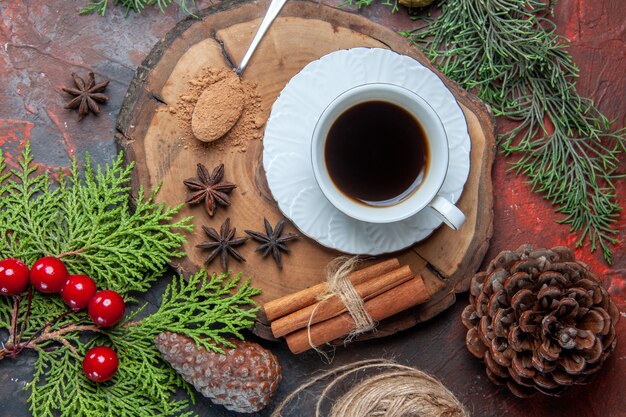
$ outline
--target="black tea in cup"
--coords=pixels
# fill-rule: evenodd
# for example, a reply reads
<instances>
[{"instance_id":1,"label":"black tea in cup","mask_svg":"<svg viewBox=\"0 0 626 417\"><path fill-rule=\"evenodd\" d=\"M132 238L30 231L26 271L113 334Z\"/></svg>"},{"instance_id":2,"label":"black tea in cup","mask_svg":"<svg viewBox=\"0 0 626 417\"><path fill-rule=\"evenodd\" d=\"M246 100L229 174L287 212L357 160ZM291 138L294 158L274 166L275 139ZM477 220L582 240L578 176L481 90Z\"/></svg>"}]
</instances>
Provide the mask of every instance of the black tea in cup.
<instances>
[{"instance_id":1,"label":"black tea in cup","mask_svg":"<svg viewBox=\"0 0 626 417\"><path fill-rule=\"evenodd\" d=\"M410 112L395 104L385 101L366 101L352 106L339 115L332 125L327 135L324 150L325 163L328 174L337 188L349 198L368 205L379 206L391 205L400 202L418 188L423 179L429 163L429 153L427 137L423 127Z\"/></svg>"}]
</instances>

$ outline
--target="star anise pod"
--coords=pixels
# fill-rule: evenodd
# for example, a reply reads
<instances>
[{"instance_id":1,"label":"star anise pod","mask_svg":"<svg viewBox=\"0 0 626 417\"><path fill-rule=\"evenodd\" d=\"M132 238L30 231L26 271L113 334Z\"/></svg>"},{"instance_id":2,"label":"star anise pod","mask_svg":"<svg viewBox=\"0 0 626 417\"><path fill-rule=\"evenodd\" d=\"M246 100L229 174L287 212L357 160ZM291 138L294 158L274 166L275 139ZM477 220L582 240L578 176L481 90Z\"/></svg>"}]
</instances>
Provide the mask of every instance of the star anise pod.
<instances>
[{"instance_id":1,"label":"star anise pod","mask_svg":"<svg viewBox=\"0 0 626 417\"><path fill-rule=\"evenodd\" d=\"M230 206L230 198L227 194L237 187L234 183L223 181L224 173L224 164L219 164L210 175L204 164L197 163L197 177L188 179L183 181L190 191L186 198L186 203L193 204L197 204L203 201L205 209L209 216L213 216L217 205L221 205L226 207Z\"/></svg>"},{"instance_id":2,"label":"star anise pod","mask_svg":"<svg viewBox=\"0 0 626 417\"><path fill-rule=\"evenodd\" d=\"M78 121L81 121L90 111L96 114L100 112L100 108L96 102L105 103L109 98L101 92L108 86L108 80L96 84L95 81L94 73L90 71L86 81L75 73L71 73L76 88L68 87L63 87L62 90L75 97L63 107L67 109L73 109L78 107Z\"/></svg>"},{"instance_id":3,"label":"star anise pod","mask_svg":"<svg viewBox=\"0 0 626 417\"><path fill-rule=\"evenodd\" d=\"M219 254L221 257L221 264L224 272L227 272L227 263L229 255L241 262L245 262L245 258L241 255L235 247L243 244L248 238L246 237L235 237L236 228L230 228L230 218L227 218L222 225L219 234L217 232L214 228L202 226L203 231L214 241L207 241L195 246L204 249L212 249L205 262L206 265L210 264Z\"/></svg>"},{"instance_id":4,"label":"star anise pod","mask_svg":"<svg viewBox=\"0 0 626 417\"><path fill-rule=\"evenodd\" d=\"M270 252L279 269L283 269L281 251L285 252L289 252L286 242L299 238L298 235L290 233L284 236L281 236L285 224L285 220L283 217L277 224L273 230L268 220L264 217L265 233L249 230L244 231L255 240L262 243L262 244L257 247L256 251L263 252L261 256L266 257Z\"/></svg>"}]
</instances>

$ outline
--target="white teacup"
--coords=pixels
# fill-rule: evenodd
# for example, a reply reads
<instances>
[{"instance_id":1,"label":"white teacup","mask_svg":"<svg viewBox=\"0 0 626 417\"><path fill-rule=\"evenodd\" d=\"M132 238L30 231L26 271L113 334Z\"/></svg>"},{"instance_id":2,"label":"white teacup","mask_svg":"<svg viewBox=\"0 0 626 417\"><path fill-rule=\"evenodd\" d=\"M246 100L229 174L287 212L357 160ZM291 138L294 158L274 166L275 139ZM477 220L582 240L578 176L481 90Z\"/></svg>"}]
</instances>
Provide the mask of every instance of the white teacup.
<instances>
[{"instance_id":1,"label":"white teacup","mask_svg":"<svg viewBox=\"0 0 626 417\"><path fill-rule=\"evenodd\" d=\"M387 223L400 221L416 214L427 207L431 207L448 226L456 230L462 226L465 221L465 216L456 206L438 194L447 174L449 153L447 136L438 115L423 98L409 90L395 85L382 83L373 83L358 86L345 91L331 102L319 118L313 133L311 147L312 166L316 180L323 193L332 205L350 217L361 221L373 223ZM402 108L415 118L422 127L425 134L428 162L424 169L423 179L412 188L407 189L389 204L369 204L351 197L338 188L329 173L325 153L328 134L336 120L346 111L361 103L385 101Z\"/></svg>"}]
</instances>

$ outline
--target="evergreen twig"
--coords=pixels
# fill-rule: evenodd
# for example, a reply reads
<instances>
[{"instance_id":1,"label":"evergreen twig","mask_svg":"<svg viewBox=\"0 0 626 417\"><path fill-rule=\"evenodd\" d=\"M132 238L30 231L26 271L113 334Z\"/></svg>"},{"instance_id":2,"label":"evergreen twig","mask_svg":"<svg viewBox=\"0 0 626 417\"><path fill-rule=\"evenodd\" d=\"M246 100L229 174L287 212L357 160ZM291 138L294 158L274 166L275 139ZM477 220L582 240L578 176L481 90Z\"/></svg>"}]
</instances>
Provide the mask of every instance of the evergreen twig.
<instances>
[{"instance_id":1,"label":"evergreen twig","mask_svg":"<svg viewBox=\"0 0 626 417\"><path fill-rule=\"evenodd\" d=\"M617 243L615 226L621 207L617 201L614 180L624 176L617 172L620 156L626 149L626 130L611 131L610 123L590 101L576 93L575 84L578 70L567 51L568 41L555 33L555 26L549 17L552 12L552 2L545 0L456 0L441 3L441 14L436 18L419 16L422 26L402 34L421 48L443 73L490 104L496 114L518 122L515 128L499 136L502 154L520 157L511 165L513 170L528 177L531 188L559 207L555 210L566 216L558 221L570 225L570 231L579 233L578 247L589 239L592 252L599 245L607 262L611 263L611 244Z\"/></svg>"},{"instance_id":2,"label":"evergreen twig","mask_svg":"<svg viewBox=\"0 0 626 417\"><path fill-rule=\"evenodd\" d=\"M353 5L360 9L363 7L370 6L374 3L375 0L345 0L339 4L339 7L347 6L351 6ZM380 4L387 6L391 6L391 12L395 12L399 10L399 5L398 0L379 0Z\"/></svg>"},{"instance_id":3,"label":"evergreen twig","mask_svg":"<svg viewBox=\"0 0 626 417\"><path fill-rule=\"evenodd\" d=\"M126 9L126 14L132 11L140 14L145 8L150 6L157 7L163 14L165 10L174 0L94 0L86 5L80 12L80 14L84 14L95 13L101 16L104 16L110 3L111 3L115 6L120 5ZM181 11L188 15L195 16L191 9L191 8L195 6L195 0L176 0L177 4Z\"/></svg>"},{"instance_id":4,"label":"evergreen twig","mask_svg":"<svg viewBox=\"0 0 626 417\"><path fill-rule=\"evenodd\" d=\"M182 255L179 248L186 239L179 232L191 229L190 218L172 221L180 207L168 208L155 201L156 191L145 197L142 191L132 204L128 197L131 166L123 167L121 154L107 169L93 169L88 159L84 173L80 173L74 159L69 177L53 188L47 175L37 175L28 144L17 169L8 173L0 152L0 258L17 257L30 264L43 255L62 256L70 273L83 273L92 277L100 288L113 288L126 296L128 316L125 322L110 329L95 327L85 311L71 312L59 297L29 291L27 303L23 296L0 296L0 329L9 336L0 342L0 360L15 356L28 349L37 352L33 382L28 384L30 409L35 417L110 417L191 416L192 392L179 375L161 359L153 340L158 333L168 330L187 334L205 348L220 352L227 334L241 338L241 330L251 326L256 312L252 298L258 291L238 276L214 275L210 277L203 271L188 278L176 277L166 290L159 311L140 320L135 319L144 307L130 311L130 292L144 292L163 273L169 259ZM83 375L81 365L85 352L95 345L113 346L121 362L118 372L111 382L95 384ZM189 397L173 397L174 393L181 388L189 393Z\"/></svg>"}]
</instances>

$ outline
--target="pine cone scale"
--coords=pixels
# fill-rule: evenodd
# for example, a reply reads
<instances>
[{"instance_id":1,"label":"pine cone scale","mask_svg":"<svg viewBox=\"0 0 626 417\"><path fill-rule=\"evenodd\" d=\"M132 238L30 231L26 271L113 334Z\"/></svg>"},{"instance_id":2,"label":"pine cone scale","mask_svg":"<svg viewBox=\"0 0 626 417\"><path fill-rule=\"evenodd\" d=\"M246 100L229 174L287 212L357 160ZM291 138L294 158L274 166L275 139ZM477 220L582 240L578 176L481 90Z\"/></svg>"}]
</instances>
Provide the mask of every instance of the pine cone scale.
<instances>
[{"instance_id":1,"label":"pine cone scale","mask_svg":"<svg viewBox=\"0 0 626 417\"><path fill-rule=\"evenodd\" d=\"M509 374L510 378L514 381L514 383L522 387L527 388L531 388L534 386L534 382L532 378L524 378L520 375L514 372L510 372Z\"/></svg>"},{"instance_id":2,"label":"pine cone scale","mask_svg":"<svg viewBox=\"0 0 626 417\"><path fill-rule=\"evenodd\" d=\"M488 378L498 384L506 384L515 395L526 397L537 391L550 395L559 395L567 386L588 381L590 376L599 369L616 345L615 326L619 318L619 312L607 292L600 284L600 279L591 272L586 264L576 260L572 251L564 247L534 250L527 244L514 251L505 251L496 256L486 269L473 277L470 284L470 304L463 310L462 321L467 328L466 345L471 353L485 362Z\"/></svg>"},{"instance_id":3,"label":"pine cone scale","mask_svg":"<svg viewBox=\"0 0 626 417\"><path fill-rule=\"evenodd\" d=\"M553 390L558 388L560 386L550 377L549 377L545 374L541 373L537 373L533 379L533 381L537 387L542 388L545 390Z\"/></svg>"},{"instance_id":4,"label":"pine cone scale","mask_svg":"<svg viewBox=\"0 0 626 417\"><path fill-rule=\"evenodd\" d=\"M478 334L483 344L487 347L489 346L494 336L491 326L491 319L487 316L483 316L480 321L478 326L479 330Z\"/></svg>"},{"instance_id":5,"label":"pine cone scale","mask_svg":"<svg viewBox=\"0 0 626 417\"><path fill-rule=\"evenodd\" d=\"M552 374L552 376L555 382L560 385L565 386L573 385L575 380L575 378L571 375L570 375L563 371L557 368Z\"/></svg>"},{"instance_id":6,"label":"pine cone scale","mask_svg":"<svg viewBox=\"0 0 626 417\"><path fill-rule=\"evenodd\" d=\"M516 354L512 361L511 370L514 372L511 374L517 375L525 379L530 379L535 376L536 372L532 365L532 358L527 355L523 354Z\"/></svg>"},{"instance_id":7,"label":"pine cone scale","mask_svg":"<svg viewBox=\"0 0 626 417\"><path fill-rule=\"evenodd\" d=\"M483 359L485 353L487 349L480 339L479 335L475 328L473 328L467 332L466 339L466 345L469 351L475 356L480 359Z\"/></svg>"},{"instance_id":8,"label":"pine cone scale","mask_svg":"<svg viewBox=\"0 0 626 417\"><path fill-rule=\"evenodd\" d=\"M531 290L527 289L522 289L513 296L510 301L512 308L516 311L518 315L522 312L529 310L536 302L536 297Z\"/></svg>"},{"instance_id":9,"label":"pine cone scale","mask_svg":"<svg viewBox=\"0 0 626 417\"><path fill-rule=\"evenodd\" d=\"M551 343L550 340L545 340L541 345L537 351L537 354L540 355L542 360L538 360L538 363L542 363L550 361L553 362L559 359L561 352L561 348ZM540 369L540 371L545 372L544 368Z\"/></svg>"},{"instance_id":10,"label":"pine cone scale","mask_svg":"<svg viewBox=\"0 0 626 417\"><path fill-rule=\"evenodd\" d=\"M509 327L515 321L513 310L512 308L508 308L504 309L495 310L495 314L493 316L493 329L495 337L503 338L507 337L509 332Z\"/></svg>"},{"instance_id":11,"label":"pine cone scale","mask_svg":"<svg viewBox=\"0 0 626 417\"><path fill-rule=\"evenodd\" d=\"M488 366L491 371L497 376L501 378L507 378L509 375L506 367L500 365L495 362L492 357L489 351L485 352L484 359Z\"/></svg>"}]
</instances>

